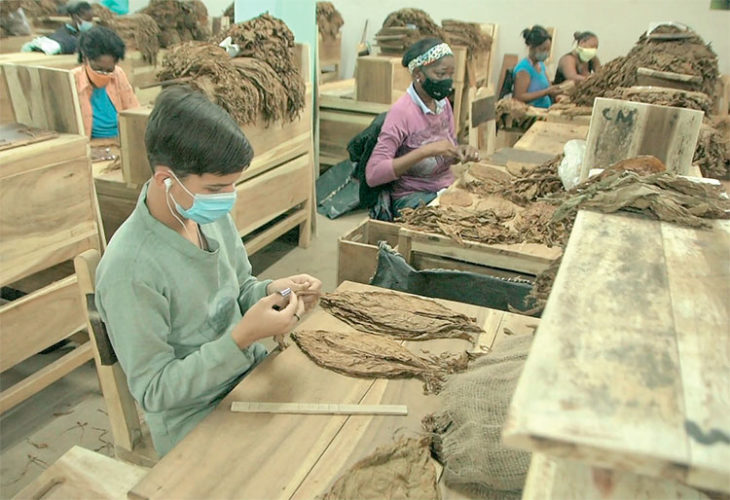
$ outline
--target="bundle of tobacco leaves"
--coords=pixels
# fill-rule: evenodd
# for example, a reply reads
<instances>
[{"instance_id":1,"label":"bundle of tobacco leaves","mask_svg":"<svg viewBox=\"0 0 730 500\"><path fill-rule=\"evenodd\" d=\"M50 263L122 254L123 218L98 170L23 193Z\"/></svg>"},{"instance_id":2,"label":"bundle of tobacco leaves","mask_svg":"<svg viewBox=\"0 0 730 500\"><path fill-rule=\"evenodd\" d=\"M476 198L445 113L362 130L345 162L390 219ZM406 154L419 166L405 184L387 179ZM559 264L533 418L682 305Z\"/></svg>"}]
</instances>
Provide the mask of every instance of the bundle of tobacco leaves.
<instances>
[{"instance_id":1,"label":"bundle of tobacco leaves","mask_svg":"<svg viewBox=\"0 0 730 500\"><path fill-rule=\"evenodd\" d=\"M675 39L656 39L644 33L627 55L612 60L603 66L599 72L578 83L571 97L573 103L584 106L592 106L595 97L603 97L615 89L622 87L631 87L637 84L637 69L643 67L655 70L702 77L701 83L691 90L699 91L715 99L717 90L717 80L719 76L717 56L709 44L705 44L700 36L690 30L690 37ZM662 26L651 34L663 34L680 31L671 26Z\"/></svg>"},{"instance_id":2,"label":"bundle of tobacco leaves","mask_svg":"<svg viewBox=\"0 0 730 500\"><path fill-rule=\"evenodd\" d=\"M157 57L160 47L159 38L160 30L157 24L153 18L146 14L139 13L128 15L107 17L101 18L99 24L108 27L116 32L125 43L127 50L137 50L141 52L143 60L153 65L157 65Z\"/></svg>"},{"instance_id":3,"label":"bundle of tobacco leaves","mask_svg":"<svg viewBox=\"0 0 730 500\"><path fill-rule=\"evenodd\" d=\"M335 39L340 32L340 28L344 25L344 21L339 11L334 6L332 2L324 1L320 1L316 3L316 15L318 30L324 41Z\"/></svg>"},{"instance_id":4,"label":"bundle of tobacco leaves","mask_svg":"<svg viewBox=\"0 0 730 500\"><path fill-rule=\"evenodd\" d=\"M294 35L283 21L268 14L263 14L246 22L233 25L225 32L218 35L216 39L218 43L230 36L233 42L239 46L240 52L237 57L252 58L266 63L273 69L273 73L283 89L286 100L284 107L286 114L290 121L298 117L305 104L305 85L299 68L296 63L294 55ZM281 97L278 87L270 90L271 94ZM273 114L267 114L266 119L276 119ZM276 82L270 82L270 87L276 86ZM279 106L270 108L271 112Z\"/></svg>"},{"instance_id":5,"label":"bundle of tobacco leaves","mask_svg":"<svg viewBox=\"0 0 730 500\"><path fill-rule=\"evenodd\" d=\"M539 118L533 111L531 107L525 103L509 97L505 97L497 101L495 113L497 129L500 130L506 129L527 131Z\"/></svg>"},{"instance_id":6,"label":"bundle of tobacco leaves","mask_svg":"<svg viewBox=\"0 0 730 500\"><path fill-rule=\"evenodd\" d=\"M445 41L445 33L424 10L412 8L404 8L389 14L375 37L378 45L383 53L396 54L401 54L414 43L425 37L434 37Z\"/></svg>"},{"instance_id":7,"label":"bundle of tobacco leaves","mask_svg":"<svg viewBox=\"0 0 730 500\"><path fill-rule=\"evenodd\" d=\"M439 338L461 338L474 343L479 334L483 333L475 319L453 311L433 300L420 297L388 292L350 292L340 291L323 296L320 303L324 309L334 316L360 331L406 340L423 340Z\"/></svg>"},{"instance_id":8,"label":"bundle of tobacco leaves","mask_svg":"<svg viewBox=\"0 0 730 500\"><path fill-rule=\"evenodd\" d=\"M154 19L160 30L158 37L161 48L167 48L182 42L208 40L211 35L208 23L208 13L204 3L199 0L151 0L150 5L141 11Z\"/></svg>"},{"instance_id":9,"label":"bundle of tobacco leaves","mask_svg":"<svg viewBox=\"0 0 730 500\"><path fill-rule=\"evenodd\" d=\"M477 53L480 52L489 51L492 45L492 40L491 36L483 32L478 24L465 22L454 20L442 20L442 26L445 40L451 47L460 46L467 48L467 59L471 61L475 60Z\"/></svg>"},{"instance_id":10,"label":"bundle of tobacco leaves","mask_svg":"<svg viewBox=\"0 0 730 500\"><path fill-rule=\"evenodd\" d=\"M657 87L632 87L628 88L621 88L607 92L605 97L617 99L644 103L693 109L702 111L709 113L712 107L712 101L710 97L702 92L695 92L676 89Z\"/></svg>"},{"instance_id":11,"label":"bundle of tobacco leaves","mask_svg":"<svg viewBox=\"0 0 730 500\"><path fill-rule=\"evenodd\" d=\"M718 179L730 179L730 118L726 117L723 117L712 120L706 117L704 122L701 126L693 161L698 164L704 177L710 177Z\"/></svg>"},{"instance_id":12,"label":"bundle of tobacco leaves","mask_svg":"<svg viewBox=\"0 0 730 500\"><path fill-rule=\"evenodd\" d=\"M501 195L519 205L523 206L549 195L565 191L558 173L558 168L564 156L563 154L559 154L552 159L532 169L527 169L521 177L512 178L509 183L502 191Z\"/></svg>"},{"instance_id":13,"label":"bundle of tobacco leaves","mask_svg":"<svg viewBox=\"0 0 730 500\"><path fill-rule=\"evenodd\" d=\"M444 353L437 355L426 354L419 356L412 353L400 343L383 336L357 332L346 333L321 330L300 330L292 333L292 337L302 351L318 365L345 375L366 378L418 378L424 382L424 392L437 394L441 389L447 375L463 371L467 368L468 362L473 356L465 352L461 354Z\"/></svg>"},{"instance_id":14,"label":"bundle of tobacco leaves","mask_svg":"<svg viewBox=\"0 0 730 500\"><path fill-rule=\"evenodd\" d=\"M99 3L92 3L92 9L93 15L99 19L99 24L104 26L108 26L108 22L112 19L117 16L117 15L105 6ZM155 25L158 31L160 30L155 23Z\"/></svg>"}]
</instances>

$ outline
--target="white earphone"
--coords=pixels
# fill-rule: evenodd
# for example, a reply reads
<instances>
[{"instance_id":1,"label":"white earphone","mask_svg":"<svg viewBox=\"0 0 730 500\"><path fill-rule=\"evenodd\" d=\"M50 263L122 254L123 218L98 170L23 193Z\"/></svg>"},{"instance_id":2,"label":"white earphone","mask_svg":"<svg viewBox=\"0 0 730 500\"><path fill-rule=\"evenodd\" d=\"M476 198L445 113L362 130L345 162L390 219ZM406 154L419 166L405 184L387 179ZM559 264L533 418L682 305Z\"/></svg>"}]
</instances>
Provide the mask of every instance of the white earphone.
<instances>
[{"instance_id":1,"label":"white earphone","mask_svg":"<svg viewBox=\"0 0 730 500\"><path fill-rule=\"evenodd\" d=\"M170 188L172 183L171 179L169 177L164 180L165 187Z\"/></svg>"}]
</instances>

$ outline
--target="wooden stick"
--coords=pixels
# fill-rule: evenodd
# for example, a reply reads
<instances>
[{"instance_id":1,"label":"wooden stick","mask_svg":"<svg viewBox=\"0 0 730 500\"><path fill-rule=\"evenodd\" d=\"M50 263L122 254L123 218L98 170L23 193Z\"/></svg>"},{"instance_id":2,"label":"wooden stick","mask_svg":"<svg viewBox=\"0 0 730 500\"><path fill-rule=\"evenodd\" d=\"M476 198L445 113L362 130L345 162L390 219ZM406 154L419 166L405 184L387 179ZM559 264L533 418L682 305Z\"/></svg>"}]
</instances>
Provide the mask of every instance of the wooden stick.
<instances>
[{"instance_id":1,"label":"wooden stick","mask_svg":"<svg viewBox=\"0 0 730 500\"><path fill-rule=\"evenodd\" d=\"M408 414L407 406L403 405L371 405L349 404L305 403L261 402L232 402L231 407L231 412L252 413L297 414L359 415L389 415L404 416Z\"/></svg>"},{"instance_id":2,"label":"wooden stick","mask_svg":"<svg viewBox=\"0 0 730 500\"><path fill-rule=\"evenodd\" d=\"M177 84L186 83L192 81L192 77L183 77L181 78L173 79L157 82L153 82L148 84L142 85L138 87L140 90L150 88L157 86L161 86L163 87Z\"/></svg>"}]
</instances>

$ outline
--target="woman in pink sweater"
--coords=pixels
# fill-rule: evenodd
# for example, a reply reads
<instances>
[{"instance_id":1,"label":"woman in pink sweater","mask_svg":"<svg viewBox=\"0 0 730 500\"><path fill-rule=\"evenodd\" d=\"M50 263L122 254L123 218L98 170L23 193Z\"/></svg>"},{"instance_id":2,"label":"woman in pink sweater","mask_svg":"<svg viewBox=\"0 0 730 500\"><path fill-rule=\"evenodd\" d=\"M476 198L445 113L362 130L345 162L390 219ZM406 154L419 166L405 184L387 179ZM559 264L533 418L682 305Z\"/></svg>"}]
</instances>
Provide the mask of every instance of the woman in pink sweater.
<instances>
[{"instance_id":1,"label":"woman in pink sweater","mask_svg":"<svg viewBox=\"0 0 730 500\"><path fill-rule=\"evenodd\" d=\"M388 112L377 141L366 167L366 182L371 187L390 184L383 193L390 196L390 208L390 215L397 218L403 208L414 208L432 201L440 190L452 184L454 179L450 166L459 161L473 161L478 159L478 151L468 146L458 146L456 142L452 107L447 98L452 92L455 64L453 54L448 45L435 38L426 38L417 42L409 48L403 56L402 63L411 73L413 81L406 94L396 101Z\"/></svg>"}]
</instances>

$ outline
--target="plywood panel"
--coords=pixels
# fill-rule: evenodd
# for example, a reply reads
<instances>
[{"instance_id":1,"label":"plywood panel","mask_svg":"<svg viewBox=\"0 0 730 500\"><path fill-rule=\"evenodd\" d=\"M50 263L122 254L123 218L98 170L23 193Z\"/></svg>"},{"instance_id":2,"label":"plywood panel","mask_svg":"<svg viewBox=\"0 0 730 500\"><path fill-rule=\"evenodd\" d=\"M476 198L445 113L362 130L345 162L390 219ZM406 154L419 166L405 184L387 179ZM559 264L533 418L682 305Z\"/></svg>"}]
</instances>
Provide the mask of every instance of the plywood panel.
<instances>
[{"instance_id":1,"label":"plywood panel","mask_svg":"<svg viewBox=\"0 0 730 500\"><path fill-rule=\"evenodd\" d=\"M577 139L585 140L588 134L589 127L585 125L570 123L561 123L542 121L536 121L522 136L514 145L514 149L533 151L553 155L562 154L564 145L570 140Z\"/></svg>"},{"instance_id":2,"label":"plywood panel","mask_svg":"<svg viewBox=\"0 0 730 500\"><path fill-rule=\"evenodd\" d=\"M596 98L594 105L581 174L581 178L586 179L591 168L605 168L621 160L640 155L653 155L665 163L669 171L683 175L687 175L694 153L704 113L696 110L601 98Z\"/></svg>"},{"instance_id":3,"label":"plywood panel","mask_svg":"<svg viewBox=\"0 0 730 500\"><path fill-rule=\"evenodd\" d=\"M386 104L391 104L405 93L412 80L408 70L402 66L400 57L368 55L359 57L357 61L356 73L357 91L357 100Z\"/></svg>"},{"instance_id":4,"label":"plywood panel","mask_svg":"<svg viewBox=\"0 0 730 500\"><path fill-rule=\"evenodd\" d=\"M605 467L684 482L697 487L730 492L730 430L727 417L730 412L730 344L727 340L730 309L727 299L730 274L730 222L713 220L711 229L689 229L633 216L601 214L583 211L579 213L530 356L512 402L503 437L508 444Z\"/></svg>"}]
</instances>

